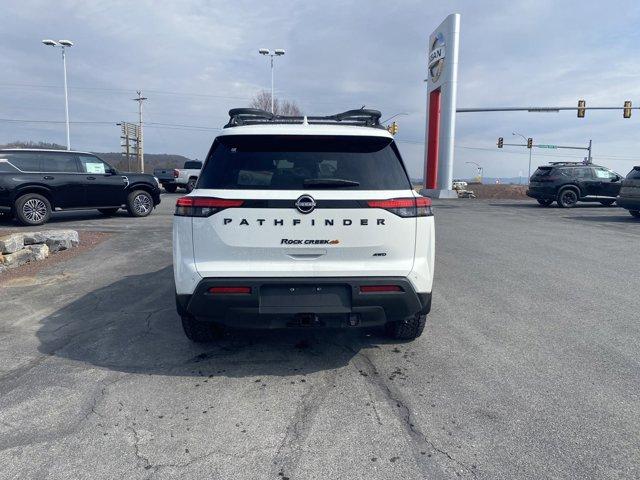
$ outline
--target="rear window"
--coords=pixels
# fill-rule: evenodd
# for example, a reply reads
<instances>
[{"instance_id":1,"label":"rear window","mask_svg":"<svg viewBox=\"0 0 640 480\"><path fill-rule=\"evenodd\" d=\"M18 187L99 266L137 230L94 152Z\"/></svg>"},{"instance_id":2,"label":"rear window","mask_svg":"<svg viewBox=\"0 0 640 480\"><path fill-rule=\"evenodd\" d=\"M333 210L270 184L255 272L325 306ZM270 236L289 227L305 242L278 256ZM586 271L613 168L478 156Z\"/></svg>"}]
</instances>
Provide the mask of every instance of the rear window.
<instances>
[{"instance_id":1,"label":"rear window","mask_svg":"<svg viewBox=\"0 0 640 480\"><path fill-rule=\"evenodd\" d=\"M395 190L410 189L411 185L396 147L391 139L382 137L338 136L230 135L216 138L199 180L198 188L225 189L250 189L295 190L323 188L338 188L348 190Z\"/></svg>"},{"instance_id":2,"label":"rear window","mask_svg":"<svg viewBox=\"0 0 640 480\"><path fill-rule=\"evenodd\" d=\"M640 167L634 167L634 169L630 171L626 178L629 179L640 179Z\"/></svg>"},{"instance_id":3,"label":"rear window","mask_svg":"<svg viewBox=\"0 0 640 480\"><path fill-rule=\"evenodd\" d=\"M188 161L184 163L184 169L201 169L202 167L202 162L198 161Z\"/></svg>"},{"instance_id":4,"label":"rear window","mask_svg":"<svg viewBox=\"0 0 640 480\"><path fill-rule=\"evenodd\" d=\"M553 169L552 167L540 167L534 172L533 176L538 176L538 177L542 176L546 176L550 175L550 174Z\"/></svg>"}]
</instances>

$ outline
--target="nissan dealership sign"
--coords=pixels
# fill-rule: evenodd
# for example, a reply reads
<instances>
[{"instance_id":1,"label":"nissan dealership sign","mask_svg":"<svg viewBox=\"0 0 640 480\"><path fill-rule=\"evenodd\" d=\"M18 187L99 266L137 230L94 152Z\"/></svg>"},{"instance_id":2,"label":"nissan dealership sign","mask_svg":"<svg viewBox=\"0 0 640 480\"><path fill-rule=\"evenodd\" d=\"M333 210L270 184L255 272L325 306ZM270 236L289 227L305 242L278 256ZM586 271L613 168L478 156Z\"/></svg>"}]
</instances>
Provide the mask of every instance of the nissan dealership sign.
<instances>
[{"instance_id":1,"label":"nissan dealership sign","mask_svg":"<svg viewBox=\"0 0 640 480\"><path fill-rule=\"evenodd\" d=\"M429 36L426 47L428 63L427 84L427 116L425 138L425 184L422 193L432 197L457 197L456 192L452 191L457 83L460 19L460 14L450 14Z\"/></svg>"}]
</instances>

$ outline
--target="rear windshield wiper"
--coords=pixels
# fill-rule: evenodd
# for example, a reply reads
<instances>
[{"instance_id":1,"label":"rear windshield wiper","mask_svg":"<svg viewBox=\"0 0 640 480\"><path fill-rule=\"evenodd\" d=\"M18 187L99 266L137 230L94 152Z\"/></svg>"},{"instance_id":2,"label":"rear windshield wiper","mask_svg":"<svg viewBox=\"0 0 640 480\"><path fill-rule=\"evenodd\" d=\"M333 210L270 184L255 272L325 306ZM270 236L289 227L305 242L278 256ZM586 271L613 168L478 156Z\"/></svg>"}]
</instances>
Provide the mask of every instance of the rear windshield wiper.
<instances>
[{"instance_id":1,"label":"rear windshield wiper","mask_svg":"<svg viewBox=\"0 0 640 480\"><path fill-rule=\"evenodd\" d=\"M360 185L360 183L356 181L346 179L332 178L319 178L315 179L304 179L303 185L306 187L356 187Z\"/></svg>"}]
</instances>

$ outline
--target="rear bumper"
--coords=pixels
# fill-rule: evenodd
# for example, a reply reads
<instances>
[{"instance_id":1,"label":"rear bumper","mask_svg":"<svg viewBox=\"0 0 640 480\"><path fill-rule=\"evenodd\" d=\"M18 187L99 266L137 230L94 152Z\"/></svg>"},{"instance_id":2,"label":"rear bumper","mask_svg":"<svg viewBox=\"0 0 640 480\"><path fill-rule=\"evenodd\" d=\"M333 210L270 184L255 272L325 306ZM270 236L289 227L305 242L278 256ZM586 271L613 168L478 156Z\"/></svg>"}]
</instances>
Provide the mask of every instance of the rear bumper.
<instances>
[{"instance_id":1,"label":"rear bumper","mask_svg":"<svg viewBox=\"0 0 640 480\"><path fill-rule=\"evenodd\" d=\"M616 198L616 202L618 206L630 210L636 210L640 211L640 197L630 197L620 196Z\"/></svg>"},{"instance_id":2,"label":"rear bumper","mask_svg":"<svg viewBox=\"0 0 640 480\"><path fill-rule=\"evenodd\" d=\"M320 278L205 278L200 282L192 295L177 295L178 309L188 313L198 318L229 326L245 328L280 328L302 326L342 327L351 326L369 326L382 325L391 320L398 320L412 315L429 313L431 306L431 293L416 293L410 281L402 277L324 277ZM218 294L209 292L210 287L228 287L239 286L251 288L249 293ZM401 291L369 293L362 292L361 287L367 285L394 285L400 287Z\"/></svg>"}]
</instances>

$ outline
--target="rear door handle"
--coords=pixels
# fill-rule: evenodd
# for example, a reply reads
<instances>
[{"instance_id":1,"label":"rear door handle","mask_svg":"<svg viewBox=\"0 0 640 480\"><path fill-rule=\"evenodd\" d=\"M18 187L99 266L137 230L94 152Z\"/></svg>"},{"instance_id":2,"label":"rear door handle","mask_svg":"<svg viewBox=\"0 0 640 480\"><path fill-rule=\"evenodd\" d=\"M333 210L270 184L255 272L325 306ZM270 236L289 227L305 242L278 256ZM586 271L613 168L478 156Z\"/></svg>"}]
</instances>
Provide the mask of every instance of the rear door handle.
<instances>
[{"instance_id":1,"label":"rear door handle","mask_svg":"<svg viewBox=\"0 0 640 480\"><path fill-rule=\"evenodd\" d=\"M97 177L90 176L86 177L88 180L96 180L96 178Z\"/></svg>"},{"instance_id":2,"label":"rear door handle","mask_svg":"<svg viewBox=\"0 0 640 480\"><path fill-rule=\"evenodd\" d=\"M46 180L51 180L55 179L55 177L47 175L48 176L44 176L43 179Z\"/></svg>"}]
</instances>

